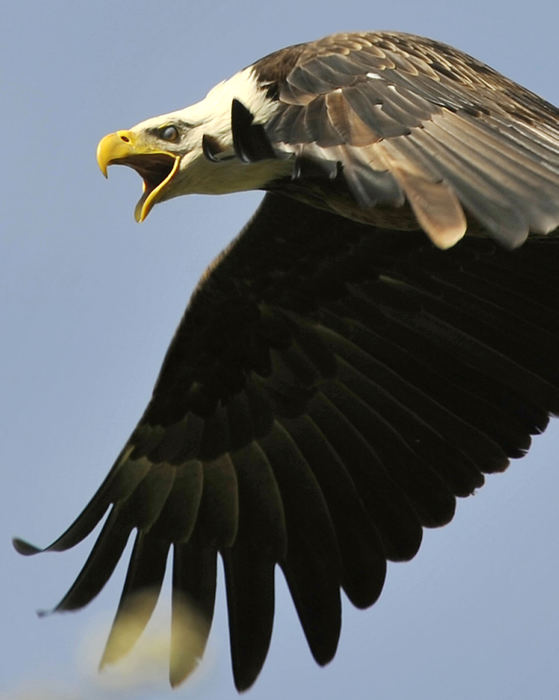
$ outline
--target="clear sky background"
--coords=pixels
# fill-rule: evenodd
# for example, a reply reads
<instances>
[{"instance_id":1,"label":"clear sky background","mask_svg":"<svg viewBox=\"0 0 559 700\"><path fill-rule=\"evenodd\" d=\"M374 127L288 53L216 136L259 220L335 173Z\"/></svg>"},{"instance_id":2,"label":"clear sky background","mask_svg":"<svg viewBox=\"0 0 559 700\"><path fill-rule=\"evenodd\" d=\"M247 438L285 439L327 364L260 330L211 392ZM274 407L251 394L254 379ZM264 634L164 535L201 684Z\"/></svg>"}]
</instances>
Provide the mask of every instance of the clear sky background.
<instances>
[{"instance_id":1,"label":"clear sky background","mask_svg":"<svg viewBox=\"0 0 559 700\"><path fill-rule=\"evenodd\" d=\"M147 700L165 698L224 700L236 697L231 676L222 579L206 661L196 677L173 693L167 685L164 664L151 679L123 687L110 673L97 678L96 665L120 594L125 568L120 566L101 595L84 611L39 619L34 611L55 605L76 576L94 540L70 552L23 559L11 549L10 537L17 534L44 546L59 534L90 499L144 409L168 342L200 273L249 217L261 195L253 193L216 198L190 196L157 206L143 225L134 223L132 211L140 192L140 179L130 170L112 167L108 184L96 168L95 145L103 134L198 100L215 83L276 48L341 30L396 29L432 36L468 51L556 104L559 100L557 41L559 6L555 0L473 0L454 4L449 0L399 0L392 2L289 0L270 1L132 2L36 1L5 4L0 31L0 334L0 697L4 700ZM310 699L546 700L559 697L559 507L559 426L556 421L536 442L528 458L513 463L505 475L492 477L476 496L460 502L453 524L427 534L414 562L391 566L382 599L366 613L345 605L341 644L334 662L318 669L309 653L280 574L278 580L275 632L268 660L256 685L245 696L251 700ZM149 637L167 629L169 581Z\"/></svg>"}]
</instances>

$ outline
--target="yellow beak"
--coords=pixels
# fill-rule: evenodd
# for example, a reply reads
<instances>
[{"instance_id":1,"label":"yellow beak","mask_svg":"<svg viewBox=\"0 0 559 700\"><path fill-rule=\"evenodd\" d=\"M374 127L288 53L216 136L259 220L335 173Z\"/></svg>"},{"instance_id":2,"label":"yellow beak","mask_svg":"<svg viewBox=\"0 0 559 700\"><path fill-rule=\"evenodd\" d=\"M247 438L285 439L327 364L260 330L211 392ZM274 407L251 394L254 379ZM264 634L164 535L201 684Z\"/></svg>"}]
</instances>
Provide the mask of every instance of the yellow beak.
<instances>
[{"instance_id":1,"label":"yellow beak","mask_svg":"<svg viewBox=\"0 0 559 700\"><path fill-rule=\"evenodd\" d=\"M135 218L139 222L144 220L154 205L161 197L163 191L176 174L180 161L180 155L169 151L158 149L139 135L127 130L122 130L109 134L102 138L97 147L97 161L102 174L107 178L107 169L109 165L118 164L127 165L137 171L143 179L143 193L135 208Z\"/></svg>"}]
</instances>

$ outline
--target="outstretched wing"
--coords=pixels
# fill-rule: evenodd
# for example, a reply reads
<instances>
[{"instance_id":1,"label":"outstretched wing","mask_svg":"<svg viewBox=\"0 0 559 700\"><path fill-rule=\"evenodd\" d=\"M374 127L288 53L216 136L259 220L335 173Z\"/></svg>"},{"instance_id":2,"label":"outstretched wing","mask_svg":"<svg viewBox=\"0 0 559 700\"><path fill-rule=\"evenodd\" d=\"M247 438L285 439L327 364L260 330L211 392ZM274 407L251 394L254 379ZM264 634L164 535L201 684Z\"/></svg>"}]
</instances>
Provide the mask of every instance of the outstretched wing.
<instances>
[{"instance_id":1,"label":"outstretched wing","mask_svg":"<svg viewBox=\"0 0 559 700\"><path fill-rule=\"evenodd\" d=\"M173 621L171 681L178 684L194 664L180 643L179 599L195 602L205 622L198 651L201 655L213 614L217 553L221 554L225 567L233 668L237 688L247 688L255 679L267 654L274 614L274 565L282 567L312 653L321 665L334 656L340 629L340 587L357 607L373 604L383 585L387 560L407 560L417 552L424 527L442 526L453 517L456 496L465 496L484 483L483 474L505 469L510 457L521 457L529 447L531 434L544 430L550 412L559 412L559 297L557 293L559 238L531 239L520 250L508 252L486 239L467 238L448 252L436 251L422 234L375 229L269 193L250 224L203 278L175 334L148 408L102 486L78 519L49 549L63 551L85 538L108 510L108 516L87 563L56 610L76 609L87 604L107 582L134 528L135 543L105 660L114 660L131 646L147 622L157 594L136 622L135 632L123 645L115 632L136 592L160 589L169 548L173 550ZM18 549L28 554L39 550L19 540Z\"/></svg>"},{"instance_id":2,"label":"outstretched wing","mask_svg":"<svg viewBox=\"0 0 559 700\"><path fill-rule=\"evenodd\" d=\"M336 34L319 41L285 50L285 68L277 80L279 52L256 63L256 69L271 93L278 97L281 106L264 129L277 155L296 154L295 180L304 164L312 163L313 175L335 178L337 163L353 197L361 211L337 205L340 213L394 228L402 227L402 215L389 209L409 204L419 224L439 247L448 248L463 236L467 225L480 227L509 248L520 245L531 232L545 234L559 227L559 110L471 57L444 44L413 35L392 33ZM330 207L335 199L329 194Z\"/></svg>"}]
</instances>

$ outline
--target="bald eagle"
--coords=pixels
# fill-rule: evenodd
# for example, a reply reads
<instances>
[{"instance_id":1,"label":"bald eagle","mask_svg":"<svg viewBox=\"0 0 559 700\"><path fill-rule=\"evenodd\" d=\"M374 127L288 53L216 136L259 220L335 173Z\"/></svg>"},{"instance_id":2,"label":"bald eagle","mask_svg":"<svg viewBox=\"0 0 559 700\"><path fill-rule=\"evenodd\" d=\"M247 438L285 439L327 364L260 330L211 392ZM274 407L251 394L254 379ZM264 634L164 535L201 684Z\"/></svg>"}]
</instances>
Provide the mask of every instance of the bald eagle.
<instances>
[{"instance_id":1,"label":"bald eagle","mask_svg":"<svg viewBox=\"0 0 559 700\"><path fill-rule=\"evenodd\" d=\"M64 551L84 539L108 512L90 557L56 610L77 610L92 600L110 577L133 530L135 542L120 602L103 660L110 663L126 653L147 624L163 579L168 553L172 550L173 605L170 680L176 686L197 663L181 642L181 600L194 604L203 623L194 656L202 656L213 614L218 552L224 563L234 680L239 691L252 685L264 663L273 629L275 564L283 571L312 654L320 665L334 657L340 630L340 590L358 607L371 606L382 591L387 561L410 560L419 549L423 527L442 526L453 518L457 496L467 496L484 483L484 474L501 471L528 450L531 434L541 433L559 406L559 110L470 56L441 43L409 34L381 32L339 34L274 52L213 88L201 102L103 137L96 153L103 174L112 163L130 166L143 178L143 192L134 213L141 222L156 204L178 195L261 189L268 193L248 224L201 278L171 343L148 407L98 491L76 520L47 550ZM118 632L136 594L152 592L124 643ZM15 547L25 555L45 551L16 539Z\"/></svg>"}]
</instances>

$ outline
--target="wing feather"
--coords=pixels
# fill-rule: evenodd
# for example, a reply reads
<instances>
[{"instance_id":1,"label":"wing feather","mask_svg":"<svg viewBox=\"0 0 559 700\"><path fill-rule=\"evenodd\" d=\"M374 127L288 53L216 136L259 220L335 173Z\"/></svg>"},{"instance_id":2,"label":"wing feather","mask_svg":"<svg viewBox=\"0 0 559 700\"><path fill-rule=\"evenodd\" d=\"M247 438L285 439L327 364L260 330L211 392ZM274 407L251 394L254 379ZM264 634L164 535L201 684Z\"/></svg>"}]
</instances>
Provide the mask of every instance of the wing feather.
<instances>
[{"instance_id":1,"label":"wing feather","mask_svg":"<svg viewBox=\"0 0 559 700\"><path fill-rule=\"evenodd\" d=\"M386 560L380 539L365 510L358 492L347 468L309 416L303 416L295 419L283 418L280 422L304 457L315 475L327 504L339 545L342 568L341 584L353 604L360 607L371 605L379 596L384 582L386 571Z\"/></svg>"},{"instance_id":2,"label":"wing feather","mask_svg":"<svg viewBox=\"0 0 559 700\"><path fill-rule=\"evenodd\" d=\"M56 612L78 609L88 604L101 591L113 572L123 552L133 527L131 515L124 506L115 506L111 511L102 529L88 558L72 586L54 609Z\"/></svg>"},{"instance_id":3,"label":"wing feather","mask_svg":"<svg viewBox=\"0 0 559 700\"><path fill-rule=\"evenodd\" d=\"M142 633L150 618L157 602L165 572L169 543L141 531L137 534L117 612L104 650L100 665L102 667L106 664L114 663L128 653Z\"/></svg>"},{"instance_id":4,"label":"wing feather","mask_svg":"<svg viewBox=\"0 0 559 700\"><path fill-rule=\"evenodd\" d=\"M558 238L534 239L517 251L507 252L486 239L467 238L447 251L438 251L419 233L380 230L270 193L245 231L212 268L195 293L171 345L148 408L103 485L75 522L50 548L65 549L83 539L110 508L109 515L80 574L56 610L76 609L90 602L108 580L134 528L137 536L114 629L120 628L137 593L152 591L126 643L113 631L104 660L114 659L131 646L149 619L163 576L167 552L173 548L173 596L170 677L175 686L195 668L205 648L213 614L217 554L224 560L235 682L240 690L253 683L266 657L273 625L275 564L282 567L312 653L320 664L334 655L340 631L340 587L358 607L371 604L381 592L388 560L409 560L420 547L423 526L441 525L453 517L455 497L470 494L483 483L484 474L505 469L509 458L523 455L530 443L530 434L543 431L551 412L559 412ZM408 154L428 169L428 156L414 142ZM40 551L21 542L26 554Z\"/></svg>"},{"instance_id":5,"label":"wing feather","mask_svg":"<svg viewBox=\"0 0 559 700\"><path fill-rule=\"evenodd\" d=\"M278 484L265 453L255 441L234 453L233 458L238 477L240 518L238 535L233 546L223 552L226 581L233 672L237 689L242 690L252 685L264 662L269 646L272 632L274 611L274 573L275 563L284 558L287 550L287 538L284 508Z\"/></svg>"},{"instance_id":6,"label":"wing feather","mask_svg":"<svg viewBox=\"0 0 559 700\"><path fill-rule=\"evenodd\" d=\"M189 543L174 543L173 551L171 644L169 676L171 685L175 687L194 671L204 653L213 618L215 601L217 551L211 546Z\"/></svg>"},{"instance_id":7,"label":"wing feather","mask_svg":"<svg viewBox=\"0 0 559 700\"><path fill-rule=\"evenodd\" d=\"M284 507L288 546L285 559L281 563L310 648L317 662L323 664L332 658L337 646L341 622L341 613L339 593L340 576L339 552L334 528L328 508L319 485L308 463L286 430L276 423L269 435L258 441L271 465L279 487Z\"/></svg>"}]
</instances>

